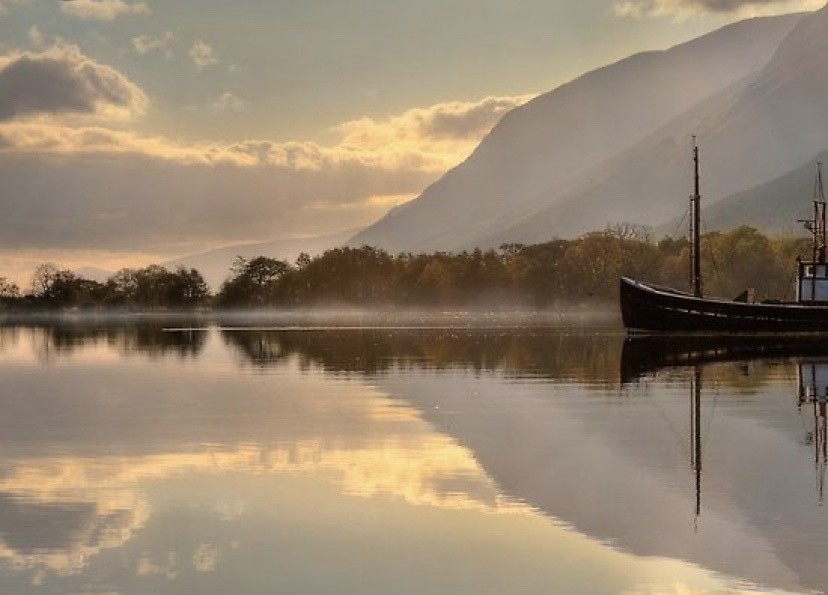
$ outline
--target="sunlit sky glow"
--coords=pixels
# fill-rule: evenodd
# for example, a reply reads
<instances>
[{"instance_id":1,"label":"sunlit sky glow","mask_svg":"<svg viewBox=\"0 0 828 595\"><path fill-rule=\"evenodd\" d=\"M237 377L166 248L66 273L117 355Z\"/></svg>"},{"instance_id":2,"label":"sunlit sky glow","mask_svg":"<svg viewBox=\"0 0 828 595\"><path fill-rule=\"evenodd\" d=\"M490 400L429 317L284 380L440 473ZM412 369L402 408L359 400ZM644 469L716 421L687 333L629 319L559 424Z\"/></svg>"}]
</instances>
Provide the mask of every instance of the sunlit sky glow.
<instances>
[{"instance_id":1,"label":"sunlit sky glow","mask_svg":"<svg viewBox=\"0 0 828 595\"><path fill-rule=\"evenodd\" d=\"M665 48L743 17L820 8L822 0L590 0L576 3L559 0L522 0L506 3L490 0L299 2L274 1L156 0L0 0L0 170L4 216L14 223L14 233L0 233L0 276L22 279L43 256L66 266L95 265L110 268L153 261L238 242L333 233L368 225L395 204L410 199L449 168L461 161L506 111L589 70L643 50ZM232 179L224 189L214 179Z\"/></svg>"}]
</instances>

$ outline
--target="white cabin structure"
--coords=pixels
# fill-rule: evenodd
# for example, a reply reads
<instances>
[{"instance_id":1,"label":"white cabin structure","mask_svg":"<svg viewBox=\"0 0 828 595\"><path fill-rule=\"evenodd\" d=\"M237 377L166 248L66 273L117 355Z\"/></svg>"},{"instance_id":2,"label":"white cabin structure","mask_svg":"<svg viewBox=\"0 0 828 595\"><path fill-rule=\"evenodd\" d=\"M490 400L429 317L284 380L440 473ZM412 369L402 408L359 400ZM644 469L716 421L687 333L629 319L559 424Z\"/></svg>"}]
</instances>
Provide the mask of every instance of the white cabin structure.
<instances>
[{"instance_id":1,"label":"white cabin structure","mask_svg":"<svg viewBox=\"0 0 828 595\"><path fill-rule=\"evenodd\" d=\"M798 264L798 269L796 293L796 302L801 303L811 304L814 303L828 303L828 263L817 261L800 261Z\"/></svg>"}]
</instances>

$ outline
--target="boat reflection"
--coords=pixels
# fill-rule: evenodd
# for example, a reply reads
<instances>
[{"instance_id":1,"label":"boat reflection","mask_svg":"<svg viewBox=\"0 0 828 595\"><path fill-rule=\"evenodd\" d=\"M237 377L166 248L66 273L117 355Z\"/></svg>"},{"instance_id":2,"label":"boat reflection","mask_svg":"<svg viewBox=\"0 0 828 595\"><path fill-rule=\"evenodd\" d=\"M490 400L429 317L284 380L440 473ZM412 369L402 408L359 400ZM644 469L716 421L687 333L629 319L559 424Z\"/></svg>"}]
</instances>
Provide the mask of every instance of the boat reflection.
<instances>
[{"instance_id":1,"label":"boat reflection","mask_svg":"<svg viewBox=\"0 0 828 595\"><path fill-rule=\"evenodd\" d=\"M824 503L826 469L828 465L828 341L821 335L790 335L702 336L631 335L625 339L620 364L621 384L634 384L646 378L668 371L687 371L690 394L690 464L695 476L695 515L701 515L702 446L703 442L701 417L703 385L703 371L706 367L718 364L742 366L742 374L750 375L748 364L759 362L772 363L786 362L795 366L797 383L797 408L801 415L810 410L812 414L811 429L805 431L803 444L812 445L819 503Z\"/></svg>"},{"instance_id":2,"label":"boat reflection","mask_svg":"<svg viewBox=\"0 0 828 595\"><path fill-rule=\"evenodd\" d=\"M705 365L720 362L732 362L811 357L822 357L828 360L828 341L823 334L784 334L768 335L754 334L732 335L672 335L629 335L625 338L620 359L620 376L622 384L631 383L641 377L661 370L686 366Z\"/></svg>"},{"instance_id":3,"label":"boat reflection","mask_svg":"<svg viewBox=\"0 0 828 595\"><path fill-rule=\"evenodd\" d=\"M828 360L816 361L808 360L799 363L798 367L799 407L803 409L810 406L813 416L813 429L806 434L805 442L814 446L814 462L820 503L824 502L826 468L828 464L828 420L826 414L828 402Z\"/></svg>"}]
</instances>

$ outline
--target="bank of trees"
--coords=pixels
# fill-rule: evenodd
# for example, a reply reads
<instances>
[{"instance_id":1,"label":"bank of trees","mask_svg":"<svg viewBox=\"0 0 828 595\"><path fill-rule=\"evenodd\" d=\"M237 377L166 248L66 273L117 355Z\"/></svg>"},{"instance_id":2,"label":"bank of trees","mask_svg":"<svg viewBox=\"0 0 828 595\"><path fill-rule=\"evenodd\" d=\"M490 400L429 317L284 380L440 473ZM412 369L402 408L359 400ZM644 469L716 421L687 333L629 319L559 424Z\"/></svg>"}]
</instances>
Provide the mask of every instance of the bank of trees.
<instances>
[{"instance_id":1,"label":"bank of trees","mask_svg":"<svg viewBox=\"0 0 828 595\"><path fill-rule=\"evenodd\" d=\"M156 309L160 308L191 309L208 304L211 297L207 284L197 270L180 267L172 271L158 265L135 269L122 269L103 282L84 278L72 271L47 263L36 267L29 292L22 292L19 287L0 277L0 302L8 309L43 310L111 308L116 309Z\"/></svg>"},{"instance_id":2,"label":"bank of trees","mask_svg":"<svg viewBox=\"0 0 828 595\"><path fill-rule=\"evenodd\" d=\"M38 267L28 293L0 277L0 303L7 308L87 308L156 309L304 307L335 305L413 307L496 307L504 305L544 307L588 301L612 302L617 298L618 278L625 275L682 289L687 287L689 247L685 239L664 238L656 243L635 227L619 226L571 240L557 240L535 245L507 244L496 250L422 254L405 253L394 255L373 247L333 249L313 258L303 254L293 263L265 256L250 259L236 258L227 279L213 296L198 271L181 267L172 271L158 265L120 271L102 283L82 278L71 271L48 265ZM703 237L702 261L705 294L733 297L749 286L755 288L759 297L791 300L796 256L809 257L811 243L806 238L769 237L745 225L728 232L712 232Z\"/></svg>"}]
</instances>

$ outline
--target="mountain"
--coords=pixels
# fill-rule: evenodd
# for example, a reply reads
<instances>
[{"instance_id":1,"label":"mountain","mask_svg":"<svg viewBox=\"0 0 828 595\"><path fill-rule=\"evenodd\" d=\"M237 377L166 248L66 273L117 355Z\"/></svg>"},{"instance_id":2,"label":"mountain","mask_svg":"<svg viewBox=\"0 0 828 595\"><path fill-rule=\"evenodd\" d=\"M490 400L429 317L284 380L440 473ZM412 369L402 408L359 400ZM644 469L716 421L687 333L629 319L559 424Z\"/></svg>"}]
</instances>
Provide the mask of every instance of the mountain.
<instances>
[{"instance_id":1,"label":"mountain","mask_svg":"<svg viewBox=\"0 0 828 595\"><path fill-rule=\"evenodd\" d=\"M312 256L343 244L354 232L346 231L339 234L298 238L286 238L262 242L238 244L180 257L161 264L171 269L180 266L198 269L212 289L217 290L228 276L232 263L236 256L251 258L262 256L282 259L292 263L302 251Z\"/></svg>"},{"instance_id":2,"label":"mountain","mask_svg":"<svg viewBox=\"0 0 828 595\"><path fill-rule=\"evenodd\" d=\"M744 79L746 75L763 67L803 15L786 16L752 19L733 24L668 50L642 53L594 71L537 98L505 115L468 159L425 190L418 198L389 212L383 219L351 238L350 245L375 244L391 251L456 250L518 237L522 231L503 233L534 213L557 201L558 197L583 187L595 174L595 166L641 141L706 99ZM545 236L560 232L549 228Z\"/></svg>"},{"instance_id":3,"label":"mountain","mask_svg":"<svg viewBox=\"0 0 828 595\"><path fill-rule=\"evenodd\" d=\"M688 194L692 187L690 160L690 135L698 135L703 155L703 192L709 204L771 181L806 163L828 147L828 122L823 115L828 112L828 36L823 35L828 23L828 6L802 18L781 43L771 59L762 69L703 101L612 159L598 165L564 193L550 188L543 194L545 205L512 226L498 230L492 239L530 242L547 240L551 235L575 235L619 221L657 224L685 210ZM777 207L789 200L796 201L789 210L798 211L803 196L779 196Z\"/></svg>"},{"instance_id":4,"label":"mountain","mask_svg":"<svg viewBox=\"0 0 828 595\"><path fill-rule=\"evenodd\" d=\"M115 272L92 266L85 266L74 270L75 274L82 278L92 280L103 283L111 276L115 273Z\"/></svg>"},{"instance_id":5,"label":"mountain","mask_svg":"<svg viewBox=\"0 0 828 595\"><path fill-rule=\"evenodd\" d=\"M802 233L802 225L797 221L813 218L812 203L815 174L815 162L828 162L828 150L815 156L802 165L783 175L766 182L729 196L709 206L702 204L702 222L705 231L728 230L743 224L749 225L767 233L789 235ZM655 237L667 236L676 237L686 234L686 218L676 217L655 229Z\"/></svg>"}]
</instances>

